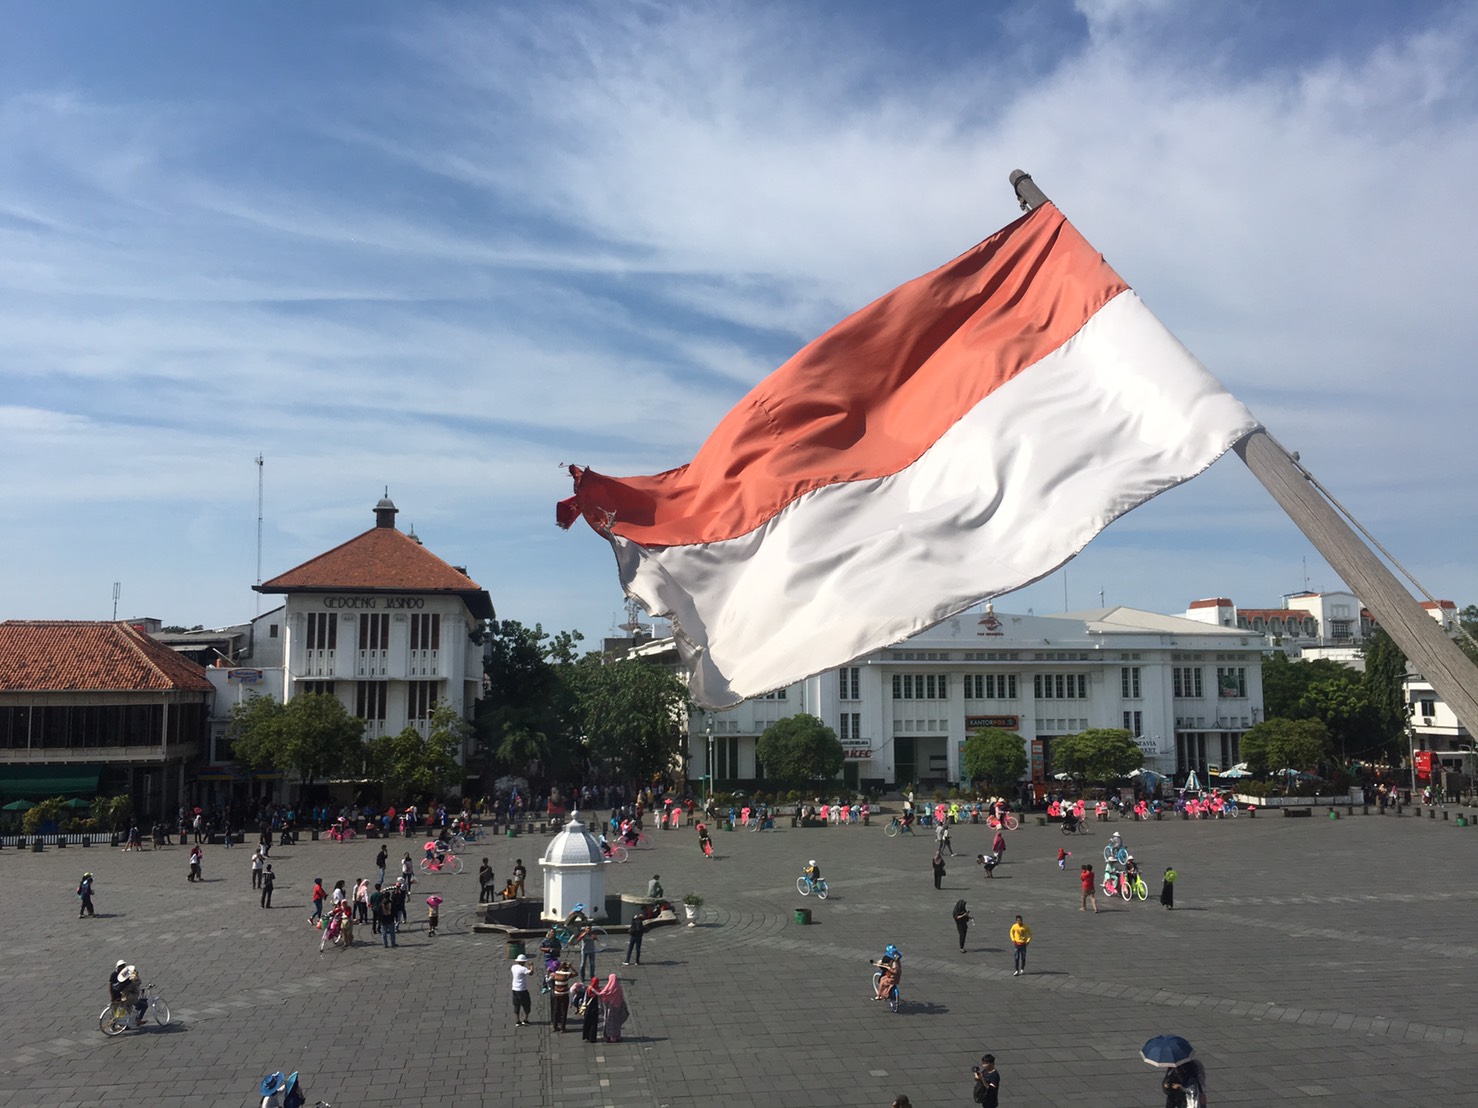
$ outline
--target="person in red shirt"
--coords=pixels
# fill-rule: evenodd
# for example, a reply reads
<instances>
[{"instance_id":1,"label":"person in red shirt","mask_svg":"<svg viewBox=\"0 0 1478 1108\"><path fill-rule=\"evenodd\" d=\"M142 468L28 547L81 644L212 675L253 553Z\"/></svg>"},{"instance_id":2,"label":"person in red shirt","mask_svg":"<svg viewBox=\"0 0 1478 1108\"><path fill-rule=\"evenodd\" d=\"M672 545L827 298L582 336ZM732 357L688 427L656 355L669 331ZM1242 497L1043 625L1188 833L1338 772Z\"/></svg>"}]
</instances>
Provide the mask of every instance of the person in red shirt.
<instances>
[{"instance_id":1,"label":"person in red shirt","mask_svg":"<svg viewBox=\"0 0 1478 1108\"><path fill-rule=\"evenodd\" d=\"M1080 871L1080 878L1082 893L1082 902L1079 910L1086 911L1088 903L1092 901L1093 911L1096 915L1099 910L1096 899L1095 881L1093 868L1092 864L1082 864Z\"/></svg>"}]
</instances>

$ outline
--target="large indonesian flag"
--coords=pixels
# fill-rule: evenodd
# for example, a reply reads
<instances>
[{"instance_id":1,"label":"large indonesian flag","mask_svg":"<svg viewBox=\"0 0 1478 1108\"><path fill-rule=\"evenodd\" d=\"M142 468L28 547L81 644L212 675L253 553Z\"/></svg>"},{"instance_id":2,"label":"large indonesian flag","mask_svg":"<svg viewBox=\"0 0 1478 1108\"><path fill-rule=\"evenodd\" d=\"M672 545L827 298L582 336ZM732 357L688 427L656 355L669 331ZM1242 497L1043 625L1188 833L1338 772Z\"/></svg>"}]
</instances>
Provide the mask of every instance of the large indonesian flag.
<instances>
[{"instance_id":1,"label":"large indonesian flag","mask_svg":"<svg viewBox=\"0 0 1478 1108\"><path fill-rule=\"evenodd\" d=\"M1259 423L1187 351L1052 205L1046 203L949 263L890 292L807 345L730 410L690 464L648 477L612 478L574 466L575 495L558 506L562 527L581 515L613 544L623 588L652 614L671 619L697 703L717 709L788 684L900 640L988 598L1017 589L1054 571L1119 515L1204 470Z\"/></svg>"}]
</instances>

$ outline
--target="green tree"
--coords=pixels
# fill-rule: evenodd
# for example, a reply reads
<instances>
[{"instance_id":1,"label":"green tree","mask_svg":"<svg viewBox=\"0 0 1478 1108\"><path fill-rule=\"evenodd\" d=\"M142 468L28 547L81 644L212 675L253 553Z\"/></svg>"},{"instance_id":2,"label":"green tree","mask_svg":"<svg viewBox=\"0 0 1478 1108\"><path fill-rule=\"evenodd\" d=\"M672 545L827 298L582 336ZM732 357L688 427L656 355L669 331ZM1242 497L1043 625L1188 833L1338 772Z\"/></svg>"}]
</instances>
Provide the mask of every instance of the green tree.
<instances>
[{"instance_id":1,"label":"green tree","mask_svg":"<svg viewBox=\"0 0 1478 1108\"><path fill-rule=\"evenodd\" d=\"M980 728L966 738L962 758L962 768L967 780L984 782L988 788L1000 795L1010 791L1026 771L1028 761L1022 737L1017 733L996 728Z\"/></svg>"},{"instance_id":2,"label":"green tree","mask_svg":"<svg viewBox=\"0 0 1478 1108\"><path fill-rule=\"evenodd\" d=\"M473 722L480 746L479 762L488 780L503 772L564 776L579 770L580 754L572 738L575 703L562 675L565 668L574 664L574 649L582 637L577 633L561 633L553 639L537 624L531 629L516 621L501 621L490 627L484 670L488 680L488 692L477 703Z\"/></svg>"},{"instance_id":3,"label":"green tree","mask_svg":"<svg viewBox=\"0 0 1478 1108\"><path fill-rule=\"evenodd\" d=\"M427 735L423 737L415 727L407 727L397 735L386 735L370 740L367 749L367 762L370 776L396 792L404 800L430 800L442 797L449 787L462 781L463 771L458 759L471 728L447 701L442 701L434 709Z\"/></svg>"},{"instance_id":4,"label":"green tree","mask_svg":"<svg viewBox=\"0 0 1478 1108\"><path fill-rule=\"evenodd\" d=\"M1372 737L1377 745L1371 752L1389 757L1397 752L1402 745L1411 709L1404 691L1406 656L1383 629L1377 629L1364 646L1365 666L1363 682L1375 733Z\"/></svg>"},{"instance_id":5,"label":"green tree","mask_svg":"<svg viewBox=\"0 0 1478 1108\"><path fill-rule=\"evenodd\" d=\"M1055 740L1052 747L1054 764L1077 779L1093 783L1104 784L1124 777L1143 765L1143 754L1128 729L1091 729Z\"/></svg>"},{"instance_id":6,"label":"green tree","mask_svg":"<svg viewBox=\"0 0 1478 1108\"><path fill-rule=\"evenodd\" d=\"M90 816L101 826L112 832L118 832L127 829L132 813L132 799L126 795L110 797L94 797L90 810Z\"/></svg>"},{"instance_id":7,"label":"green tree","mask_svg":"<svg viewBox=\"0 0 1478 1108\"><path fill-rule=\"evenodd\" d=\"M255 697L234 706L228 732L235 759L249 766L291 768L310 786L317 780L361 771L364 765L363 720L350 716L336 696L306 693L282 705L263 697Z\"/></svg>"},{"instance_id":8,"label":"green tree","mask_svg":"<svg viewBox=\"0 0 1478 1108\"><path fill-rule=\"evenodd\" d=\"M22 829L28 833L37 833L45 824L59 826L65 810L65 802L63 797L57 796L39 802L22 815Z\"/></svg>"},{"instance_id":9,"label":"green tree","mask_svg":"<svg viewBox=\"0 0 1478 1108\"><path fill-rule=\"evenodd\" d=\"M1309 718L1312 709L1303 701L1310 685L1322 681L1347 681L1356 679L1349 667L1329 659L1291 660L1280 651L1276 651L1265 659L1262 671L1264 699L1264 714L1267 719L1279 718L1292 719Z\"/></svg>"},{"instance_id":10,"label":"green tree","mask_svg":"<svg viewBox=\"0 0 1478 1108\"><path fill-rule=\"evenodd\" d=\"M1470 604L1461 609L1458 615L1459 630L1456 637L1459 646L1474 664L1478 664L1478 605Z\"/></svg>"},{"instance_id":11,"label":"green tree","mask_svg":"<svg viewBox=\"0 0 1478 1108\"><path fill-rule=\"evenodd\" d=\"M647 782L672 772L677 765L690 704L686 685L663 665L640 657L612 661L593 653L562 669L566 685L574 699L577 734L583 737L587 757L631 779Z\"/></svg>"},{"instance_id":12,"label":"green tree","mask_svg":"<svg viewBox=\"0 0 1478 1108\"><path fill-rule=\"evenodd\" d=\"M1286 768L1304 771L1312 770L1330 757L1331 745L1327 728L1322 721L1314 719L1295 720L1271 719L1254 725L1243 735L1240 746L1241 754L1249 769L1256 773L1276 772Z\"/></svg>"},{"instance_id":13,"label":"green tree","mask_svg":"<svg viewBox=\"0 0 1478 1108\"><path fill-rule=\"evenodd\" d=\"M815 716L803 713L774 722L761 734L756 744L756 756L764 765L767 778L799 787L816 782L830 782L839 775L844 761L843 747L834 730Z\"/></svg>"}]
</instances>

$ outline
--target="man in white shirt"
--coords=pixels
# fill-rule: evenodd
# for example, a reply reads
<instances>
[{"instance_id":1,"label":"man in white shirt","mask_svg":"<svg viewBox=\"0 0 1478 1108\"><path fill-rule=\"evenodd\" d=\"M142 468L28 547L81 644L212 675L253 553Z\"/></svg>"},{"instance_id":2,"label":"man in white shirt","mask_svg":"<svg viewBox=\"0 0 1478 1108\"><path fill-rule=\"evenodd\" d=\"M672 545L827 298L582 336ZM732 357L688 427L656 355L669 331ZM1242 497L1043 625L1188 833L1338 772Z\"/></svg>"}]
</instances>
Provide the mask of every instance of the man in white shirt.
<instances>
[{"instance_id":1,"label":"man in white shirt","mask_svg":"<svg viewBox=\"0 0 1478 1108\"><path fill-rule=\"evenodd\" d=\"M511 966L511 980L512 998L517 1027L528 1025L531 1011L531 999L528 982L531 971L526 955L519 954Z\"/></svg>"}]
</instances>

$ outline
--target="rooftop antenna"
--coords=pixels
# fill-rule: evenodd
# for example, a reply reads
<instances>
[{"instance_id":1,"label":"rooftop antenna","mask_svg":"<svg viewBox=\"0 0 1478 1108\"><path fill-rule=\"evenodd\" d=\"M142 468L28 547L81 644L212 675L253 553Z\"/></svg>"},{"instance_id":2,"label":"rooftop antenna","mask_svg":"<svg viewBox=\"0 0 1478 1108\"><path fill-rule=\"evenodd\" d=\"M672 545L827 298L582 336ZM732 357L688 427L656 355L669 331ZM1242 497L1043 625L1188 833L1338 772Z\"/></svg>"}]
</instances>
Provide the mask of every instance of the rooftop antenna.
<instances>
[{"instance_id":1,"label":"rooftop antenna","mask_svg":"<svg viewBox=\"0 0 1478 1108\"><path fill-rule=\"evenodd\" d=\"M255 463L258 469L257 522L256 557L256 583L259 587L263 582L262 574L263 514L264 456L259 452L255 459ZM258 590L256 594L256 609L255 616L259 618L262 594Z\"/></svg>"},{"instance_id":2,"label":"rooftop antenna","mask_svg":"<svg viewBox=\"0 0 1478 1108\"><path fill-rule=\"evenodd\" d=\"M115 623L117 621L118 603L121 593L121 582L114 581L112 588L113 612L112 618Z\"/></svg>"}]
</instances>

